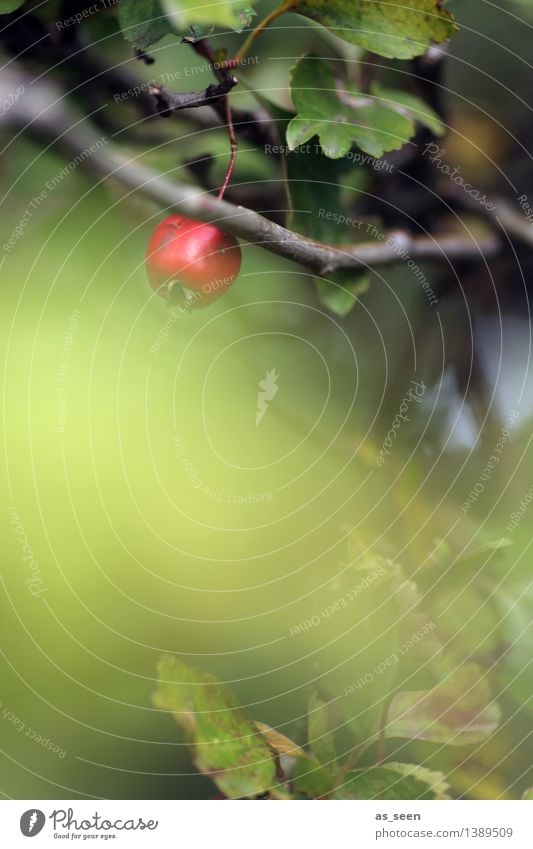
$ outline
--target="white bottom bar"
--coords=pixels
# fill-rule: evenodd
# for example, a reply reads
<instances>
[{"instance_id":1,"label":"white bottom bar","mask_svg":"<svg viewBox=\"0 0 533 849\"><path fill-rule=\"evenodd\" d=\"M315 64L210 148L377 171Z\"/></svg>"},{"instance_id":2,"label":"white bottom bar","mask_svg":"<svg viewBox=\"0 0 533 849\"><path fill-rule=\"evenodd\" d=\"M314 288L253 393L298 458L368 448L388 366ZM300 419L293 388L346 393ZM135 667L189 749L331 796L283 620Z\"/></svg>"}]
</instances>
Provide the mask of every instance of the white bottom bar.
<instances>
[{"instance_id":1,"label":"white bottom bar","mask_svg":"<svg viewBox=\"0 0 533 849\"><path fill-rule=\"evenodd\" d=\"M86 845L130 846L187 848L211 846L217 849L282 849L289 846L310 849L363 849L370 847L432 847L457 846L529 849L533 846L533 804L525 801L440 801L408 802L350 801L328 803L323 801L281 802L241 801L224 804L219 801L10 801L0 801L0 823L1 845L7 847L28 846L30 838L35 837L35 847L61 846L68 842Z\"/></svg>"}]
</instances>

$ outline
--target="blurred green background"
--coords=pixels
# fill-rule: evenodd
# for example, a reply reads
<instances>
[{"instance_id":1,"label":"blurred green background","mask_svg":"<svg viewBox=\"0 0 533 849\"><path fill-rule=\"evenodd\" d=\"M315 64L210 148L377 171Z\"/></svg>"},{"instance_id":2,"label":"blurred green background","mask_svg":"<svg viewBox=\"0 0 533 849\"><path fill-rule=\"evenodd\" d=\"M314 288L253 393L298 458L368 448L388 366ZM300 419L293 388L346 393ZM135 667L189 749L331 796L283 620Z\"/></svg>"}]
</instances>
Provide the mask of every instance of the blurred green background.
<instances>
[{"instance_id":1,"label":"blurred green background","mask_svg":"<svg viewBox=\"0 0 533 849\"><path fill-rule=\"evenodd\" d=\"M2 565L0 636L0 790L12 798L194 798L213 795L209 782L194 773L172 719L151 706L157 659L170 651L232 683L252 716L298 738L310 686L314 683L335 694L386 656L391 612L384 597L371 612L362 596L349 613L293 638L289 629L319 612L350 584L355 545L397 560L415 577L425 569L444 570L458 552L509 536L511 547L484 557L427 598L427 609L445 634L487 667L504 654L490 679L503 711L502 729L487 745L456 750L414 743L400 753L449 772L456 795L517 798L532 778L526 745L531 728L528 629L531 620L530 515L510 533L506 528L531 484L529 338L524 281L528 261L494 264L491 288L471 268L461 269L462 292L451 273L435 312L403 267L373 275L372 284L348 319L336 320L319 306L308 274L265 251L245 245L242 275L229 294L209 309L175 317L147 286L143 262L148 237L164 212L108 182L102 186L79 167L50 192L1 266L0 317L3 370ZM473 10L451 50L448 79L455 116L449 146L482 185L494 186L517 151L513 135L528 129L531 120L517 101L532 89L517 70L529 44L527 28L492 7L481 24ZM28 136L14 140L2 132L2 243L65 160ZM296 51L293 31L266 34L248 79L281 103L293 60L319 38L305 26ZM204 151L220 156L216 173L225 171L225 135L196 128L192 139L185 121L174 123L162 148L130 152L162 170ZM501 462L476 504L465 515L460 508L477 482L511 410L520 411ZM422 404L414 404L382 468L374 461L412 379L428 386ZM241 155L236 180L280 178L275 165L254 151ZM157 74L191 66L192 60L169 39L157 54ZM347 709L355 726L364 726L383 682L376 681ZM255 426L259 383L274 368L279 389L260 425ZM473 326L481 364L477 378L469 381ZM499 87L464 63L492 69L497 51ZM488 603L475 594L484 581L499 588ZM117 56L128 55L118 39L111 44ZM348 200L357 205L357 174ZM447 543L440 561L434 550L443 538ZM472 157L473 142L487 155ZM148 79L155 69L134 68Z\"/></svg>"}]
</instances>

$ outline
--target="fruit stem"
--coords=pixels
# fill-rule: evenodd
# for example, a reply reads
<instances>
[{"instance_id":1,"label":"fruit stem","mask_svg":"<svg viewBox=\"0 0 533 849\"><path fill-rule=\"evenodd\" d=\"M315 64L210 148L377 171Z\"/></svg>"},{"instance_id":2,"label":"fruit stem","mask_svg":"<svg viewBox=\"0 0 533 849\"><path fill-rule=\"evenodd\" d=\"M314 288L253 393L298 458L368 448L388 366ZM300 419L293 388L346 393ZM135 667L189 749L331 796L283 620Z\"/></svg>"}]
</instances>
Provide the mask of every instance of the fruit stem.
<instances>
[{"instance_id":1,"label":"fruit stem","mask_svg":"<svg viewBox=\"0 0 533 849\"><path fill-rule=\"evenodd\" d=\"M261 32L265 29L275 20L283 14L289 11L293 6L297 5L298 0L287 0L277 7L262 20L251 32L235 56L233 61L237 64L245 57Z\"/></svg>"},{"instance_id":2,"label":"fruit stem","mask_svg":"<svg viewBox=\"0 0 533 849\"><path fill-rule=\"evenodd\" d=\"M224 181L217 197L218 200L222 200L230 181L235 167L238 151L238 143L233 123L232 112L228 95L227 94L222 97L223 110L230 142L230 160ZM229 72L235 61L230 59L229 63L221 63L217 62L214 52L210 45L203 39L196 40L184 39L184 41L188 42L195 51L199 55L208 60L214 74L220 82L225 82L231 78ZM232 82L236 83L237 81L234 77Z\"/></svg>"},{"instance_id":3,"label":"fruit stem","mask_svg":"<svg viewBox=\"0 0 533 849\"><path fill-rule=\"evenodd\" d=\"M230 160L223 184L218 194L218 200L222 200L226 190L229 184L235 167L238 151L238 143L233 123L232 112L229 97L226 93L223 99L224 109L230 143Z\"/></svg>"}]
</instances>

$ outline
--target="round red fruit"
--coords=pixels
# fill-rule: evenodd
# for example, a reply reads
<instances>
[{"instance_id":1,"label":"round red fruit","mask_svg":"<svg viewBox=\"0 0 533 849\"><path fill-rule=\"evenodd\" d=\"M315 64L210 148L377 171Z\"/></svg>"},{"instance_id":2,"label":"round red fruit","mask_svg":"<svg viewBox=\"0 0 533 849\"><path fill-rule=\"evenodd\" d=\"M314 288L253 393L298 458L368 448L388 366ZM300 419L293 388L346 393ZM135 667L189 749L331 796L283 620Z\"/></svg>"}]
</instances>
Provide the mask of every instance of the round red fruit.
<instances>
[{"instance_id":1,"label":"round red fruit","mask_svg":"<svg viewBox=\"0 0 533 849\"><path fill-rule=\"evenodd\" d=\"M232 284L238 275L241 264L241 251L237 239L214 225L197 221L178 215L169 215L155 229L147 248L146 265L150 285L157 293L173 304L194 308L207 306L223 294Z\"/></svg>"}]
</instances>

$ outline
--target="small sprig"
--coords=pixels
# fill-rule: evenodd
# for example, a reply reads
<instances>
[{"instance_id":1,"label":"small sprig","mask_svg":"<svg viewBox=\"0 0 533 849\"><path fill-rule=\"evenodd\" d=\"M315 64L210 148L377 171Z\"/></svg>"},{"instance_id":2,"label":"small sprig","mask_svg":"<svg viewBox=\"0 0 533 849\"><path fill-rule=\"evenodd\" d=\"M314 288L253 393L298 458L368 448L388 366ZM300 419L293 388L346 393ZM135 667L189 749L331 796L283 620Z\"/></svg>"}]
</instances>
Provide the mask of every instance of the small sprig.
<instances>
[{"instance_id":1,"label":"small sprig","mask_svg":"<svg viewBox=\"0 0 533 849\"><path fill-rule=\"evenodd\" d=\"M184 109L206 106L212 106L220 102L237 83L236 78L229 76L217 84L211 84L202 90L193 92L174 93L156 82L149 87L149 93L155 97L159 114L166 118L174 112Z\"/></svg>"},{"instance_id":2,"label":"small sprig","mask_svg":"<svg viewBox=\"0 0 533 849\"><path fill-rule=\"evenodd\" d=\"M219 86L229 86L222 99L222 110L218 110L226 124L230 145L230 160L223 183L217 196L219 200L223 199L226 190L231 180L236 163L238 152L238 144L228 92L239 82L230 72L238 65L238 61L233 59L226 61L218 61L212 48L204 39L187 38L182 39L184 43L188 43L196 52L210 63L213 72L219 81Z\"/></svg>"}]
</instances>

